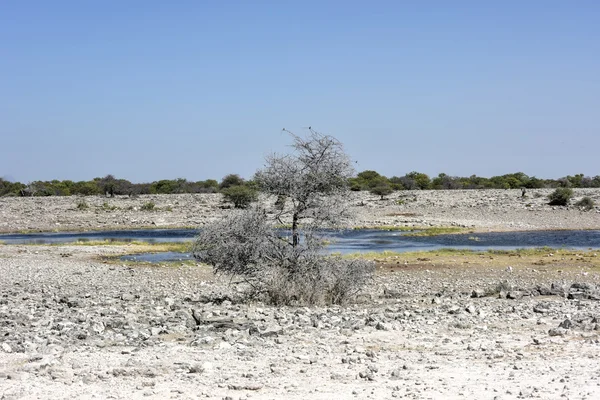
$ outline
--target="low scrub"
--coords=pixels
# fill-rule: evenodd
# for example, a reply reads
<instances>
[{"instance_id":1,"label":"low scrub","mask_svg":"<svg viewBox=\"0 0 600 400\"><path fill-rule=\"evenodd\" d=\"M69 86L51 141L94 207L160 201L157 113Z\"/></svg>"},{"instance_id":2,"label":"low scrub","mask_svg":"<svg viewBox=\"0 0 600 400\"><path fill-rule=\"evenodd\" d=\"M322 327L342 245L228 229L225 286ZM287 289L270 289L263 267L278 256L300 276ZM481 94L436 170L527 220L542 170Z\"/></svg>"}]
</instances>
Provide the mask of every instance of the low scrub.
<instances>
[{"instance_id":1,"label":"low scrub","mask_svg":"<svg viewBox=\"0 0 600 400\"><path fill-rule=\"evenodd\" d=\"M104 202L101 207L103 210L108 211L113 211L117 209L119 207L112 205L111 206L108 202Z\"/></svg>"},{"instance_id":2,"label":"low scrub","mask_svg":"<svg viewBox=\"0 0 600 400\"><path fill-rule=\"evenodd\" d=\"M154 202L150 201L148 202L143 204L140 208L141 210L146 211L154 211L156 206Z\"/></svg>"},{"instance_id":3,"label":"low scrub","mask_svg":"<svg viewBox=\"0 0 600 400\"><path fill-rule=\"evenodd\" d=\"M569 188L564 187L558 188L548 196L549 201L549 205L563 206L567 206L573 196L573 190Z\"/></svg>"},{"instance_id":4,"label":"low scrub","mask_svg":"<svg viewBox=\"0 0 600 400\"><path fill-rule=\"evenodd\" d=\"M88 204L84 199L79 199L76 204L76 208L79 210L85 210L89 209L89 205Z\"/></svg>"},{"instance_id":5,"label":"low scrub","mask_svg":"<svg viewBox=\"0 0 600 400\"><path fill-rule=\"evenodd\" d=\"M588 211L592 210L595 206L595 202L589 197L587 196L582 198L582 199L575 203L575 207L576 206L586 211Z\"/></svg>"},{"instance_id":6,"label":"low scrub","mask_svg":"<svg viewBox=\"0 0 600 400\"><path fill-rule=\"evenodd\" d=\"M386 182L381 182L376 185L376 186L373 187L368 191L372 194L379 196L381 200L384 200L386 196L394 192L391 186Z\"/></svg>"},{"instance_id":7,"label":"low scrub","mask_svg":"<svg viewBox=\"0 0 600 400\"><path fill-rule=\"evenodd\" d=\"M243 209L248 207L251 203L256 201L258 197L256 190L244 185L234 185L222 190L225 199L233 203L235 208Z\"/></svg>"},{"instance_id":8,"label":"low scrub","mask_svg":"<svg viewBox=\"0 0 600 400\"><path fill-rule=\"evenodd\" d=\"M265 211L256 207L251 210L241 211L205 227L198 237L193 247L193 254L199 261L212 265L216 273L240 277L247 283L252 295L275 304L341 304L354 297L372 276L375 268L370 261L359 259L350 259L335 255L324 254L322 250L324 243L310 233L300 245L292 246L268 220Z\"/></svg>"}]
</instances>

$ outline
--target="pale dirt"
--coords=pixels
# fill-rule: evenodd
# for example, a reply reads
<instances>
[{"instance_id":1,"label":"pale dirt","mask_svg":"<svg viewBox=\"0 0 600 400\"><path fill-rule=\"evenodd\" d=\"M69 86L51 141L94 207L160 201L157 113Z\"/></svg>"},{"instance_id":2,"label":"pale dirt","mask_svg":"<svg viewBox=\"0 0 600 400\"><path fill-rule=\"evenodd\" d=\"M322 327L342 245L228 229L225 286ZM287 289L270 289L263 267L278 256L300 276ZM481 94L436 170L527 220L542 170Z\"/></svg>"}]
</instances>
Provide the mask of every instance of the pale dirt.
<instances>
[{"instance_id":1,"label":"pale dirt","mask_svg":"<svg viewBox=\"0 0 600 400\"><path fill-rule=\"evenodd\" d=\"M600 229L600 207L585 212L574 206L558 207L547 205L547 195L551 193L551 189L531 189L523 199L520 190L462 190L440 191L398 191L382 200L365 192L351 193L350 203L357 216L355 226L391 225L402 226L461 226L483 231L559 229ZM183 227L198 227L216 219L229 212L229 205L223 202L221 194L182 194L178 195L145 195L134 198L123 197L107 198L98 196L78 197L13 198L9 197L0 198L0 232L121 229L148 227L162 228ZM575 189L573 204L585 196L592 198L600 206L600 189ZM143 211L141 206L151 202L155 204L155 210ZM77 204L82 201L88 205L88 209L78 209ZM276 199L270 198L262 201L273 203Z\"/></svg>"},{"instance_id":2,"label":"pale dirt","mask_svg":"<svg viewBox=\"0 0 600 400\"><path fill-rule=\"evenodd\" d=\"M0 246L0 399L206 398L211 399L375 399L398 398L423 399L504 399L527 398L556 399L600 399L600 325L600 301L578 297L577 282L595 294L600 283L600 267L593 252L564 256L544 255L542 260L511 263L484 257L466 264L450 256L413 262L400 259L380 266L375 280L355 304L342 307L275 307L257 303L236 303L236 285L216 278L205 266L136 267L101 262L97 256L124 253L128 247L84 246ZM476 230L600 228L599 212L546 206L542 197L520 198L520 191L477 191L431 192L400 192L383 201L362 193L352 198L359 216L358 225L464 226ZM199 226L226 213L218 195L179 195L110 199L88 197L89 210L76 210L76 198L0 199L0 227L3 231L104 229L109 228ZM493 290L501 281L526 296L515 301L494 296L470 298L473 289ZM541 296L531 289L539 285L549 288L553 283L577 299L557 295ZM161 210L149 212L136 209L152 199ZM600 190L576 191L576 196L588 195L599 202ZM229 321L231 326L219 327L215 321ZM103 202L118 209L104 210ZM198 326L192 314L203 320Z\"/></svg>"}]
</instances>

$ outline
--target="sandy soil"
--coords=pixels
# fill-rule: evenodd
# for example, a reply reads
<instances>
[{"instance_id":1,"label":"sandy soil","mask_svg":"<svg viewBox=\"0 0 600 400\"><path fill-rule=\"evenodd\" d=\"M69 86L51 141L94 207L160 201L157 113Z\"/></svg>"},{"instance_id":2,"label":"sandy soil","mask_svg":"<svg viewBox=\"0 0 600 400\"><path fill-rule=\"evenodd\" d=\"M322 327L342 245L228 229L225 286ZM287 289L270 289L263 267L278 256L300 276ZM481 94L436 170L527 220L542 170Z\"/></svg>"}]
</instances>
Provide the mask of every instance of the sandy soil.
<instances>
[{"instance_id":1,"label":"sandy soil","mask_svg":"<svg viewBox=\"0 0 600 400\"><path fill-rule=\"evenodd\" d=\"M472 398L491 399L537 398L546 399L600 399L600 258L595 252L480 254L447 253L393 256L380 260L376 277L356 303L341 307L282 307L240 302L237 285L214 277L207 267L195 265L135 266L103 261L98 257L128 252L129 246L0 246L0 399L112 398L305 399L382 399L391 398L436 399ZM362 193L353 199L362 225L402 224L427 225L459 225L482 230L570 228L599 228L600 218L597 210L582 212L574 208L551 208L539 197L520 199L520 191L402 193L383 202ZM77 210L75 198L25 199L0 199L0 225L5 232L26 229L88 229L148 226L197 226L225 213L219 197L181 195L126 199L87 198L88 210ZM150 200L161 210L149 212L136 209ZM576 196L590 195L598 201L599 191L581 191Z\"/></svg>"}]
</instances>

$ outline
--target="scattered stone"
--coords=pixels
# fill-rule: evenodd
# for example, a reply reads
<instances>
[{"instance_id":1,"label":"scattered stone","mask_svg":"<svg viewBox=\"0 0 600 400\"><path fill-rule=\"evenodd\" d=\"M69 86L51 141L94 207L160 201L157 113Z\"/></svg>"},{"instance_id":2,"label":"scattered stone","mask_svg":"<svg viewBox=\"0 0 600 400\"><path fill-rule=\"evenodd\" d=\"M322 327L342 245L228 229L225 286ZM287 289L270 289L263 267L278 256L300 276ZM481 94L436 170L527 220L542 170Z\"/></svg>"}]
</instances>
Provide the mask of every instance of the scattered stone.
<instances>
[{"instance_id":1,"label":"scattered stone","mask_svg":"<svg viewBox=\"0 0 600 400\"><path fill-rule=\"evenodd\" d=\"M548 331L549 336L564 336L568 333L567 329L558 327L560 328L553 328Z\"/></svg>"},{"instance_id":2,"label":"scattered stone","mask_svg":"<svg viewBox=\"0 0 600 400\"><path fill-rule=\"evenodd\" d=\"M508 299L517 300L523 298L523 292L521 291L509 291L506 296Z\"/></svg>"},{"instance_id":3,"label":"scattered stone","mask_svg":"<svg viewBox=\"0 0 600 400\"><path fill-rule=\"evenodd\" d=\"M135 300L135 296L131 294L127 293L125 293L121 295L121 300L126 301L131 301Z\"/></svg>"},{"instance_id":4,"label":"scattered stone","mask_svg":"<svg viewBox=\"0 0 600 400\"><path fill-rule=\"evenodd\" d=\"M560 323L559 328L567 329L571 329L573 326L572 320L566 319L564 321Z\"/></svg>"}]
</instances>

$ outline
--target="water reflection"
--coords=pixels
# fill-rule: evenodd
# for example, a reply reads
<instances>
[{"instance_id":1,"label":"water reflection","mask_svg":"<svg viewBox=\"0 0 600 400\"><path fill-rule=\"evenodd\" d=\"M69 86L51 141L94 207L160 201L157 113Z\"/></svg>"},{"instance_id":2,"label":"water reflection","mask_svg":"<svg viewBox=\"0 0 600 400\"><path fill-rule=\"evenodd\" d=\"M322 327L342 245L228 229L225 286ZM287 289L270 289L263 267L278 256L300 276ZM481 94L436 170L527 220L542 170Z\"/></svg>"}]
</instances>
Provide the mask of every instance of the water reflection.
<instances>
[{"instance_id":1,"label":"water reflection","mask_svg":"<svg viewBox=\"0 0 600 400\"><path fill-rule=\"evenodd\" d=\"M556 231L500 232L443 235L424 237L408 236L407 232L372 230L351 230L342 232L334 231L324 232L328 243L327 250L339 253L394 251L398 252L434 250L442 248L449 248L469 250L507 250L521 248L547 247L581 249L600 249L600 230ZM71 232L0 235L0 241L9 244L42 244L96 241L117 241L121 242L142 241L151 243L192 241L199 231L188 229L155 229L153 230L137 230L82 232ZM175 253L174 257L189 259L189 255ZM160 255L161 259L167 255Z\"/></svg>"}]
</instances>

